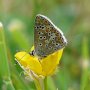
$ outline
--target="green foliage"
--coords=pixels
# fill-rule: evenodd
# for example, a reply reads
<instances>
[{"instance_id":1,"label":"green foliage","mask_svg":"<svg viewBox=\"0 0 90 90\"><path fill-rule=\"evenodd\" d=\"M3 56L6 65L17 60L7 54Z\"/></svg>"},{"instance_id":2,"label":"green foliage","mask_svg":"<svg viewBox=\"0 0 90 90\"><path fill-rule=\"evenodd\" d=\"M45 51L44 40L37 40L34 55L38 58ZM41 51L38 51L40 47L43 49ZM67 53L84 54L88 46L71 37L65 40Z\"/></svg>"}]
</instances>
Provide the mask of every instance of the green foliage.
<instances>
[{"instance_id":1,"label":"green foliage","mask_svg":"<svg viewBox=\"0 0 90 90\"><path fill-rule=\"evenodd\" d=\"M34 40L34 23L35 15L40 13L45 15L49 17L54 23L56 25L62 30L66 37L68 41L68 44L64 51L64 53L59 66L58 72L51 78L47 78L48 84L48 90L56 90L58 87L58 90L90 90L90 59L89 61L90 57L89 58L90 52L90 46L89 48L90 42L90 9L90 1L88 0L67 0L69 1L63 0L14 0L8 0L10 1L4 0L0 0L0 20L3 24L3 29L1 26L0 29L0 90L34 90L36 89L34 84L32 80L26 79L25 78L23 71L20 67L15 61L14 56L17 51L25 51L29 52L29 51L33 44Z\"/></svg>"}]
</instances>

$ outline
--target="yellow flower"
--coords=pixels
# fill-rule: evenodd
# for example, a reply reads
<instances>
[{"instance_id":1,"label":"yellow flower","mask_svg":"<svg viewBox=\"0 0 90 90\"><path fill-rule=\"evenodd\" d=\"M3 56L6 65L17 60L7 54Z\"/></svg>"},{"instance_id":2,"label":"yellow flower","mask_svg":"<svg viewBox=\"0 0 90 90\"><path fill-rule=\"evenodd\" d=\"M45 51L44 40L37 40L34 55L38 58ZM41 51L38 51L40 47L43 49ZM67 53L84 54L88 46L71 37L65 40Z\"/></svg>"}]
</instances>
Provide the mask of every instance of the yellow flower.
<instances>
[{"instance_id":1,"label":"yellow flower","mask_svg":"<svg viewBox=\"0 0 90 90\"><path fill-rule=\"evenodd\" d=\"M26 52L22 51L23 52L19 52L15 54L16 61L19 63L22 68L28 72L30 72L30 70L34 72L35 74L45 76L52 75L54 72L57 66L58 65L62 55L63 51L63 49L62 49L60 50L59 50L52 54L48 56L47 57L40 60L37 60L39 59L35 56L32 56Z\"/></svg>"}]
</instances>

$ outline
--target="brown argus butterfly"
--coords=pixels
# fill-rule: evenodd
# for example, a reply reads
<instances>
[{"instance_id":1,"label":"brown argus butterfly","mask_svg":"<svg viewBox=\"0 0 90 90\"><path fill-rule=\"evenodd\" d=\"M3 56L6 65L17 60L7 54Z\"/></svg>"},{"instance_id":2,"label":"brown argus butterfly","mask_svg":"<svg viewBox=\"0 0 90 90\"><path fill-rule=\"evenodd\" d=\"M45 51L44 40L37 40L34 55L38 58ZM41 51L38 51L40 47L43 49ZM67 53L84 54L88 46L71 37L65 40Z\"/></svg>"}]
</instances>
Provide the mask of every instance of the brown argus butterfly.
<instances>
[{"instance_id":1,"label":"brown argus butterfly","mask_svg":"<svg viewBox=\"0 0 90 90\"><path fill-rule=\"evenodd\" d=\"M49 55L57 51L58 50L59 50L65 47L67 43L67 41L62 32L62 31L53 24L50 19L43 15L39 14L36 16L35 22L34 33L34 41L35 53L34 51L35 55L36 55L40 57L44 57Z\"/></svg>"}]
</instances>

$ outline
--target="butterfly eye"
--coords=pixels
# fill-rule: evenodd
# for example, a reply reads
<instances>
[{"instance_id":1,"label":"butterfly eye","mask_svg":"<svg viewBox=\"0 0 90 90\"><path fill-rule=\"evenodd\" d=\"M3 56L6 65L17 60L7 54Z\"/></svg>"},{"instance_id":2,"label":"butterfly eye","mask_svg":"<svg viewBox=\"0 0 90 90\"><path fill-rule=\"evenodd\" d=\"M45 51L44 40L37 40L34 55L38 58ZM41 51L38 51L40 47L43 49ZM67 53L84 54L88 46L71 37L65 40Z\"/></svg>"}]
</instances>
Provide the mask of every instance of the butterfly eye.
<instances>
[{"instance_id":1,"label":"butterfly eye","mask_svg":"<svg viewBox=\"0 0 90 90\"><path fill-rule=\"evenodd\" d=\"M31 55L34 56L35 55L35 51L34 50L28 53Z\"/></svg>"}]
</instances>

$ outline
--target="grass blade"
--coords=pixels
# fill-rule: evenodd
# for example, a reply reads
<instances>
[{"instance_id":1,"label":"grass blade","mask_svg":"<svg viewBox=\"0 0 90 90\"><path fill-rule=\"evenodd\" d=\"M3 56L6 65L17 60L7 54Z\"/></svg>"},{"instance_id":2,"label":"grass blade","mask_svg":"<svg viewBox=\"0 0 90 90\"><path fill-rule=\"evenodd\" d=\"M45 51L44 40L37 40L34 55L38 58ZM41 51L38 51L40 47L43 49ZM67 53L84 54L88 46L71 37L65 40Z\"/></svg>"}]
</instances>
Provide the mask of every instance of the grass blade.
<instances>
[{"instance_id":1,"label":"grass blade","mask_svg":"<svg viewBox=\"0 0 90 90\"><path fill-rule=\"evenodd\" d=\"M0 24L0 78L1 78L3 83L1 88L4 90L6 89L7 90L14 90L14 88L11 81L10 77L10 73L8 63L7 53L6 48L5 38L4 33L3 26L1 22Z\"/></svg>"}]
</instances>

